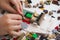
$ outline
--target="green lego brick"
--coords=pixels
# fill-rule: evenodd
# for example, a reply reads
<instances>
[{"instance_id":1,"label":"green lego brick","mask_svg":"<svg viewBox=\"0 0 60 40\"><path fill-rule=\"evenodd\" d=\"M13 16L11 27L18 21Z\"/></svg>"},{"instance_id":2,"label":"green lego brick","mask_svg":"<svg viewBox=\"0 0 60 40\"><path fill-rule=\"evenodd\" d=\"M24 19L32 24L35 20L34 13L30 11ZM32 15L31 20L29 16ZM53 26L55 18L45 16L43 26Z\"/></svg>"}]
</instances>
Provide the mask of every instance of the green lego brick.
<instances>
[{"instance_id":1,"label":"green lego brick","mask_svg":"<svg viewBox=\"0 0 60 40\"><path fill-rule=\"evenodd\" d=\"M32 36L36 39L37 37L38 39L38 36L35 32Z\"/></svg>"},{"instance_id":2,"label":"green lego brick","mask_svg":"<svg viewBox=\"0 0 60 40\"><path fill-rule=\"evenodd\" d=\"M25 17L28 18L32 18L33 13L29 12L26 12Z\"/></svg>"}]
</instances>

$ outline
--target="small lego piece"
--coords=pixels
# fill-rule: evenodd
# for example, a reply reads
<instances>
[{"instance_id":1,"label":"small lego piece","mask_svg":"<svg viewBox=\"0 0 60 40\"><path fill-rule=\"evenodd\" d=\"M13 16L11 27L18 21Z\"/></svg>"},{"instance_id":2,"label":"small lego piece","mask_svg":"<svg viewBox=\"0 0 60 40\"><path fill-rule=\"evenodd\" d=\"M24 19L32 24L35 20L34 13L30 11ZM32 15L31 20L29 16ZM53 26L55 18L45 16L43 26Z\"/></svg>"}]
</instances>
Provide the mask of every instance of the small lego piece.
<instances>
[{"instance_id":1,"label":"small lego piece","mask_svg":"<svg viewBox=\"0 0 60 40\"><path fill-rule=\"evenodd\" d=\"M21 23L22 29L27 29L28 26L27 23L23 22Z\"/></svg>"},{"instance_id":2,"label":"small lego piece","mask_svg":"<svg viewBox=\"0 0 60 40\"><path fill-rule=\"evenodd\" d=\"M49 11L49 15L52 15L54 13L51 11Z\"/></svg>"},{"instance_id":3,"label":"small lego piece","mask_svg":"<svg viewBox=\"0 0 60 40\"><path fill-rule=\"evenodd\" d=\"M29 22L29 21L32 19L28 18L23 19Z\"/></svg>"},{"instance_id":4,"label":"small lego piece","mask_svg":"<svg viewBox=\"0 0 60 40\"><path fill-rule=\"evenodd\" d=\"M58 34L55 39L56 40L60 40L60 34Z\"/></svg>"},{"instance_id":5,"label":"small lego piece","mask_svg":"<svg viewBox=\"0 0 60 40\"><path fill-rule=\"evenodd\" d=\"M30 12L26 12L25 17L28 18L32 18L32 14L34 14Z\"/></svg>"},{"instance_id":6,"label":"small lego piece","mask_svg":"<svg viewBox=\"0 0 60 40\"><path fill-rule=\"evenodd\" d=\"M47 37L48 36L41 35L40 39L38 40L48 40Z\"/></svg>"},{"instance_id":7,"label":"small lego piece","mask_svg":"<svg viewBox=\"0 0 60 40\"><path fill-rule=\"evenodd\" d=\"M58 30L58 27L60 26L56 26L55 29Z\"/></svg>"},{"instance_id":8,"label":"small lego piece","mask_svg":"<svg viewBox=\"0 0 60 40\"><path fill-rule=\"evenodd\" d=\"M48 40L53 39L57 38L56 37L56 35L54 34L49 34L48 36Z\"/></svg>"},{"instance_id":9,"label":"small lego piece","mask_svg":"<svg viewBox=\"0 0 60 40\"><path fill-rule=\"evenodd\" d=\"M33 2L31 0L27 0L27 1L29 4Z\"/></svg>"},{"instance_id":10,"label":"small lego piece","mask_svg":"<svg viewBox=\"0 0 60 40\"><path fill-rule=\"evenodd\" d=\"M33 15L34 17L38 18L39 14L35 12Z\"/></svg>"},{"instance_id":11,"label":"small lego piece","mask_svg":"<svg viewBox=\"0 0 60 40\"><path fill-rule=\"evenodd\" d=\"M39 26L40 24L44 18L45 14L43 13L41 13L36 21L36 22Z\"/></svg>"},{"instance_id":12,"label":"small lego piece","mask_svg":"<svg viewBox=\"0 0 60 40\"><path fill-rule=\"evenodd\" d=\"M52 16L50 17L54 18L56 17Z\"/></svg>"},{"instance_id":13,"label":"small lego piece","mask_svg":"<svg viewBox=\"0 0 60 40\"><path fill-rule=\"evenodd\" d=\"M32 36L33 37L36 39L38 36L36 33L33 33Z\"/></svg>"},{"instance_id":14,"label":"small lego piece","mask_svg":"<svg viewBox=\"0 0 60 40\"><path fill-rule=\"evenodd\" d=\"M24 22L28 24L29 24L31 23L25 20L21 20Z\"/></svg>"},{"instance_id":15,"label":"small lego piece","mask_svg":"<svg viewBox=\"0 0 60 40\"><path fill-rule=\"evenodd\" d=\"M43 10L44 13L48 13L48 10Z\"/></svg>"},{"instance_id":16,"label":"small lego piece","mask_svg":"<svg viewBox=\"0 0 60 40\"><path fill-rule=\"evenodd\" d=\"M31 6L27 1L28 0L24 0L26 1L23 3L25 3L25 7L27 8L31 8Z\"/></svg>"},{"instance_id":17,"label":"small lego piece","mask_svg":"<svg viewBox=\"0 0 60 40\"><path fill-rule=\"evenodd\" d=\"M38 6L34 5L33 4L33 8L36 8Z\"/></svg>"},{"instance_id":18,"label":"small lego piece","mask_svg":"<svg viewBox=\"0 0 60 40\"><path fill-rule=\"evenodd\" d=\"M47 0L45 3L46 5L50 5L51 0Z\"/></svg>"},{"instance_id":19,"label":"small lego piece","mask_svg":"<svg viewBox=\"0 0 60 40\"><path fill-rule=\"evenodd\" d=\"M52 3L58 5L59 5L58 1L57 0L53 0Z\"/></svg>"},{"instance_id":20,"label":"small lego piece","mask_svg":"<svg viewBox=\"0 0 60 40\"><path fill-rule=\"evenodd\" d=\"M57 13L60 13L60 10L58 10Z\"/></svg>"},{"instance_id":21,"label":"small lego piece","mask_svg":"<svg viewBox=\"0 0 60 40\"><path fill-rule=\"evenodd\" d=\"M37 20L37 18L33 16L32 15L31 21L32 23Z\"/></svg>"},{"instance_id":22,"label":"small lego piece","mask_svg":"<svg viewBox=\"0 0 60 40\"><path fill-rule=\"evenodd\" d=\"M17 36L17 40L21 40L25 35L23 32L18 38Z\"/></svg>"},{"instance_id":23,"label":"small lego piece","mask_svg":"<svg viewBox=\"0 0 60 40\"><path fill-rule=\"evenodd\" d=\"M58 17L58 20L60 20L60 17Z\"/></svg>"},{"instance_id":24,"label":"small lego piece","mask_svg":"<svg viewBox=\"0 0 60 40\"><path fill-rule=\"evenodd\" d=\"M40 5L44 5L44 4L43 0L41 0L40 3Z\"/></svg>"},{"instance_id":25,"label":"small lego piece","mask_svg":"<svg viewBox=\"0 0 60 40\"><path fill-rule=\"evenodd\" d=\"M38 6L38 8L44 8L43 5L39 5L41 6Z\"/></svg>"}]
</instances>

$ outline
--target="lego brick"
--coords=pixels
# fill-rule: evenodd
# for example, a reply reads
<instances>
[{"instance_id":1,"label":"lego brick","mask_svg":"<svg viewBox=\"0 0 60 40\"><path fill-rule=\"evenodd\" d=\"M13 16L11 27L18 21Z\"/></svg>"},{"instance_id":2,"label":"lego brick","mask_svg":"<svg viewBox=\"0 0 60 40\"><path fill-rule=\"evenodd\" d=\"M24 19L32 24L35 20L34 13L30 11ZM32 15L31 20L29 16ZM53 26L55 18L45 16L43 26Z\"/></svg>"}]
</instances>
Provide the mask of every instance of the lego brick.
<instances>
[{"instance_id":1,"label":"lego brick","mask_svg":"<svg viewBox=\"0 0 60 40\"><path fill-rule=\"evenodd\" d=\"M31 0L27 0L28 3L32 3L32 1Z\"/></svg>"},{"instance_id":2,"label":"lego brick","mask_svg":"<svg viewBox=\"0 0 60 40\"><path fill-rule=\"evenodd\" d=\"M37 8L44 8L43 5L41 5Z\"/></svg>"},{"instance_id":3,"label":"lego brick","mask_svg":"<svg viewBox=\"0 0 60 40\"><path fill-rule=\"evenodd\" d=\"M29 24L31 23L25 20L21 20L24 22L28 24Z\"/></svg>"},{"instance_id":4,"label":"lego brick","mask_svg":"<svg viewBox=\"0 0 60 40\"><path fill-rule=\"evenodd\" d=\"M40 35L42 36L38 39L41 40L48 40L46 35L46 38L44 35Z\"/></svg>"},{"instance_id":5,"label":"lego brick","mask_svg":"<svg viewBox=\"0 0 60 40\"><path fill-rule=\"evenodd\" d=\"M59 5L58 2L58 1L53 0L52 3L58 5Z\"/></svg>"},{"instance_id":6,"label":"lego brick","mask_svg":"<svg viewBox=\"0 0 60 40\"><path fill-rule=\"evenodd\" d=\"M48 10L43 10L44 13L48 13Z\"/></svg>"},{"instance_id":7,"label":"lego brick","mask_svg":"<svg viewBox=\"0 0 60 40\"><path fill-rule=\"evenodd\" d=\"M28 21L32 20L30 18L25 18L24 20Z\"/></svg>"},{"instance_id":8,"label":"lego brick","mask_svg":"<svg viewBox=\"0 0 60 40\"><path fill-rule=\"evenodd\" d=\"M37 19L36 21L39 26L42 20L41 18L44 17L45 14L43 13L41 13Z\"/></svg>"},{"instance_id":9,"label":"lego brick","mask_svg":"<svg viewBox=\"0 0 60 40\"><path fill-rule=\"evenodd\" d=\"M34 14L30 12L26 12L25 17L28 18L32 18L32 14Z\"/></svg>"},{"instance_id":10,"label":"lego brick","mask_svg":"<svg viewBox=\"0 0 60 40\"><path fill-rule=\"evenodd\" d=\"M39 14L35 12L33 15L34 17L38 18Z\"/></svg>"},{"instance_id":11,"label":"lego brick","mask_svg":"<svg viewBox=\"0 0 60 40\"><path fill-rule=\"evenodd\" d=\"M22 29L26 29L28 27L27 23L22 22L21 24L22 28Z\"/></svg>"},{"instance_id":12,"label":"lego brick","mask_svg":"<svg viewBox=\"0 0 60 40\"><path fill-rule=\"evenodd\" d=\"M49 15L52 15L54 13L51 11L49 11Z\"/></svg>"},{"instance_id":13,"label":"lego brick","mask_svg":"<svg viewBox=\"0 0 60 40\"><path fill-rule=\"evenodd\" d=\"M32 16L31 21L32 22L36 21L38 19L36 17Z\"/></svg>"},{"instance_id":14,"label":"lego brick","mask_svg":"<svg viewBox=\"0 0 60 40\"><path fill-rule=\"evenodd\" d=\"M50 17L54 18L56 17L52 16Z\"/></svg>"},{"instance_id":15,"label":"lego brick","mask_svg":"<svg viewBox=\"0 0 60 40\"><path fill-rule=\"evenodd\" d=\"M58 10L57 13L60 13L60 10Z\"/></svg>"},{"instance_id":16,"label":"lego brick","mask_svg":"<svg viewBox=\"0 0 60 40\"><path fill-rule=\"evenodd\" d=\"M58 20L60 20L60 17L58 17Z\"/></svg>"},{"instance_id":17,"label":"lego brick","mask_svg":"<svg viewBox=\"0 0 60 40\"><path fill-rule=\"evenodd\" d=\"M36 39L37 37L38 39L38 35L35 33L31 35Z\"/></svg>"}]
</instances>

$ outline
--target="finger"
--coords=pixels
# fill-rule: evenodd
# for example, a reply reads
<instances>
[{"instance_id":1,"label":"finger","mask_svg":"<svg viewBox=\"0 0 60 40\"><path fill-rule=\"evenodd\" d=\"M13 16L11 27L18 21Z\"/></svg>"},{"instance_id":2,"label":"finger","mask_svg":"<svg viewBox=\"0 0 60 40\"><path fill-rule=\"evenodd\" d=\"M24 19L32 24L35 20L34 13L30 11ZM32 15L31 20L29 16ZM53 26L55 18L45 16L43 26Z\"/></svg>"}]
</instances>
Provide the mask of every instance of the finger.
<instances>
[{"instance_id":1,"label":"finger","mask_svg":"<svg viewBox=\"0 0 60 40\"><path fill-rule=\"evenodd\" d=\"M10 20L9 19L8 24L13 25L20 25L21 21L22 20Z\"/></svg>"},{"instance_id":2,"label":"finger","mask_svg":"<svg viewBox=\"0 0 60 40\"><path fill-rule=\"evenodd\" d=\"M4 15L6 15L11 19L15 20L19 19L17 20L21 20L22 18L23 17L18 14L8 14L10 15L6 14Z\"/></svg>"},{"instance_id":3,"label":"finger","mask_svg":"<svg viewBox=\"0 0 60 40\"><path fill-rule=\"evenodd\" d=\"M18 0L14 0L10 2L15 5L18 13L21 15L22 15L22 11L20 10L20 6L18 2Z\"/></svg>"},{"instance_id":4,"label":"finger","mask_svg":"<svg viewBox=\"0 0 60 40\"><path fill-rule=\"evenodd\" d=\"M23 10L22 6L20 2L20 0L18 0L19 7L19 11L20 9L22 16L23 14Z\"/></svg>"},{"instance_id":5,"label":"finger","mask_svg":"<svg viewBox=\"0 0 60 40\"><path fill-rule=\"evenodd\" d=\"M16 10L13 9L9 4L10 3L2 3L4 4L0 6L3 7L2 9L6 10L13 13L17 13Z\"/></svg>"},{"instance_id":6,"label":"finger","mask_svg":"<svg viewBox=\"0 0 60 40\"><path fill-rule=\"evenodd\" d=\"M20 10L21 11L23 12L22 3L21 5L20 0L18 0L18 2Z\"/></svg>"},{"instance_id":7,"label":"finger","mask_svg":"<svg viewBox=\"0 0 60 40\"><path fill-rule=\"evenodd\" d=\"M15 36L19 36L24 32L19 31L19 32L12 31L8 33Z\"/></svg>"},{"instance_id":8,"label":"finger","mask_svg":"<svg viewBox=\"0 0 60 40\"><path fill-rule=\"evenodd\" d=\"M17 25L9 27L12 31L19 30L21 29L21 25Z\"/></svg>"}]
</instances>

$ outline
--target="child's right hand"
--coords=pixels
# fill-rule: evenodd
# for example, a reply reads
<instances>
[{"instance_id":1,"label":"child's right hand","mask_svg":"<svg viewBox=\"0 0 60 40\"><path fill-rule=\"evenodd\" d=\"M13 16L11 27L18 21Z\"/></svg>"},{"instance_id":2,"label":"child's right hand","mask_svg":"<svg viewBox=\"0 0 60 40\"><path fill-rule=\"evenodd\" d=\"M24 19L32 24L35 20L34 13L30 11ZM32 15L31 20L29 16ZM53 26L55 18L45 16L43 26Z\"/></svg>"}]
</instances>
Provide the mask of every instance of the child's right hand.
<instances>
[{"instance_id":1,"label":"child's right hand","mask_svg":"<svg viewBox=\"0 0 60 40\"><path fill-rule=\"evenodd\" d=\"M8 34L18 36L21 34L21 31L17 31L19 32L15 31L21 29L21 25L20 25L22 17L18 14L6 14L0 17L0 35L4 35L8 33Z\"/></svg>"}]
</instances>

